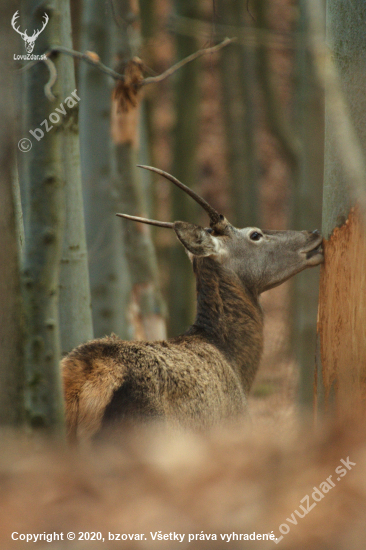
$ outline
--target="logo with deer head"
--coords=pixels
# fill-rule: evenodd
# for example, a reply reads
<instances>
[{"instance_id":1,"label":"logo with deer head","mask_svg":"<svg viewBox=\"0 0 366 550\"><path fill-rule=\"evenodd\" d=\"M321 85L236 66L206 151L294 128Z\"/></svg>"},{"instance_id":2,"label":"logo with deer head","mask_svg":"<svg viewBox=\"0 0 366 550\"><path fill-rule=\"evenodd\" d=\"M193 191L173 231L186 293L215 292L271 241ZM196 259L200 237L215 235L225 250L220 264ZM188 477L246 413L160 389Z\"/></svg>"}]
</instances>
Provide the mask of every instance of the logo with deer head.
<instances>
[{"instance_id":1,"label":"logo with deer head","mask_svg":"<svg viewBox=\"0 0 366 550\"><path fill-rule=\"evenodd\" d=\"M35 41L47 25L49 19L48 15L44 12L44 19L42 28L38 31L34 30L33 35L28 37L27 33L27 29L23 32L20 31L20 27L16 28L16 21L19 16L18 9L13 16L11 23L12 26L15 31L20 34L25 43L26 50L29 54L33 52Z\"/></svg>"}]
</instances>

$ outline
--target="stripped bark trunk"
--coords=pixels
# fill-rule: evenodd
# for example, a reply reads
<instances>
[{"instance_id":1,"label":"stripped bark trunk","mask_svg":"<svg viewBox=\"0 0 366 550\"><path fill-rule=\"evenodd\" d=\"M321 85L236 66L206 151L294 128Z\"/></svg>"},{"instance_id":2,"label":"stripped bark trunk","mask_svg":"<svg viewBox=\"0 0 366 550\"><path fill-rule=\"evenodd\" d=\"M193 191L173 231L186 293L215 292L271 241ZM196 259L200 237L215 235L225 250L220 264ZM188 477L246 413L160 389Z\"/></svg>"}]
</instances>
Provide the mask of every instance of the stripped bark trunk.
<instances>
[{"instance_id":1,"label":"stripped bark trunk","mask_svg":"<svg viewBox=\"0 0 366 550\"><path fill-rule=\"evenodd\" d=\"M0 121L0 232L1 236L0 259L0 418L0 426L20 427L25 421L24 392L25 375L24 370L24 348L18 253L18 240L13 192L13 169L15 161L15 120L13 74L12 59L17 47L16 36L9 24L14 11L10 3L3 3L0 7L0 19L1 35L4 41L0 58Z\"/></svg>"},{"instance_id":2,"label":"stripped bark trunk","mask_svg":"<svg viewBox=\"0 0 366 550\"><path fill-rule=\"evenodd\" d=\"M318 395L323 395L325 409L334 410L329 403L334 402L336 413L344 422L358 415L366 415L366 336L365 327L366 305L366 258L365 213L356 203L365 204L365 173L361 176L355 157L343 157L340 146L341 132L348 126L335 124L334 115L338 115L334 108L334 89L328 89L326 95L325 177L324 186L323 223L325 262L321 275L318 328L320 341L321 371L318 375L317 384ZM366 147L366 45L364 26L366 18L366 4L360 0L347 4L340 0L327 0L327 40L331 45L334 61L338 71L342 91L348 107L349 113L363 151Z\"/></svg>"},{"instance_id":3,"label":"stripped bark trunk","mask_svg":"<svg viewBox=\"0 0 366 550\"><path fill-rule=\"evenodd\" d=\"M84 62L80 67L80 118L81 156L85 209L85 217L89 258L89 268L92 304L92 314L95 337L102 337L113 332L126 339L133 336L125 314L129 295L129 281L128 268L124 252L124 246L119 221L116 217L118 192L113 181L112 168L112 149L109 120L111 91L112 85L107 76ZM106 10L105 4L97 0L85 0L83 6L82 35L82 51L94 51L108 67L111 62L111 27L115 25L110 10Z\"/></svg>"},{"instance_id":4,"label":"stripped bark trunk","mask_svg":"<svg viewBox=\"0 0 366 550\"><path fill-rule=\"evenodd\" d=\"M65 187L65 202L66 212L60 276L60 296L59 303L61 347L62 355L65 355L78 345L93 338L90 291L83 205L80 159L78 115L79 109L78 100L79 96L76 91L74 96L69 95L75 90L75 83L74 60L68 56L62 56L59 61L59 69L62 75L61 90L61 98L64 102L66 97L74 97L75 105L67 108L67 116L63 118L62 123L58 130L62 140L62 151ZM72 49L70 9L69 2L63 2L61 16L61 45Z\"/></svg>"},{"instance_id":5,"label":"stripped bark trunk","mask_svg":"<svg viewBox=\"0 0 366 550\"><path fill-rule=\"evenodd\" d=\"M29 421L33 427L46 428L52 432L63 433L63 398L59 368L60 352L59 325L58 319L59 273L62 246L64 215L64 184L62 170L61 145L61 136L55 127L47 132L43 126L44 131L38 130L38 138L33 138L33 147L26 157L27 165L29 198L22 281L27 333L26 354L27 384L26 392ZM47 11L49 22L35 43L34 54L43 54L53 44L59 44L61 39L60 28L61 21L59 15L62 11L64 0L51 0L46 7L34 0L22 3L22 11L29 29L41 28L43 15ZM51 101L45 97L44 86L49 79L49 73L45 64L39 63L26 72L26 96L27 100L26 127L33 130L40 127L41 122L50 115L58 104ZM58 76L53 92L58 101L62 101L62 91L61 84L63 76L59 57L55 61Z\"/></svg>"}]
</instances>

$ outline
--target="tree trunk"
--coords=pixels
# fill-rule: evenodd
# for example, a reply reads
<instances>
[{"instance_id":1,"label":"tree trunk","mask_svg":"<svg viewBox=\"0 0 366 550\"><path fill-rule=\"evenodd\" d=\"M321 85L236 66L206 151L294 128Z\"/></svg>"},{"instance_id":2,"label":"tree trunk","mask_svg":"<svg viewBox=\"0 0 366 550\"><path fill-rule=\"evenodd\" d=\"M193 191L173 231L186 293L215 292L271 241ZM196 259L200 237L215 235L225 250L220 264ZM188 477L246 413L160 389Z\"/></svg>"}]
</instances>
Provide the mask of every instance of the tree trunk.
<instances>
[{"instance_id":1,"label":"tree trunk","mask_svg":"<svg viewBox=\"0 0 366 550\"><path fill-rule=\"evenodd\" d=\"M220 58L220 65L223 96L223 107L225 119L226 131L228 166L231 182L233 215L232 220L233 225L239 227L260 225L258 207L258 185L256 157L254 138L254 107L252 99L254 80L254 52L247 47L235 43L229 47L222 50ZM245 21L246 2L242 0L221 0L218 4L219 22L223 24L234 26Z\"/></svg>"},{"instance_id":2,"label":"tree trunk","mask_svg":"<svg viewBox=\"0 0 366 550\"><path fill-rule=\"evenodd\" d=\"M307 8L307 0L300 0L296 65L296 80L297 84L295 109L296 113L295 119L297 131L302 145L296 182L293 193L293 228L299 230L313 230L321 227L322 192L324 168L324 92L317 79L313 60L309 51L306 38L309 31ZM297 275L293 282L293 320L292 345L300 370L299 395L300 404L310 407L313 403L314 395L314 375L316 344L316 325L319 290L319 270L312 269Z\"/></svg>"},{"instance_id":3,"label":"tree trunk","mask_svg":"<svg viewBox=\"0 0 366 550\"><path fill-rule=\"evenodd\" d=\"M44 86L50 78L48 69L44 63L38 63L26 72L26 98L27 102L26 127L34 132L31 151L27 153L29 198L22 282L27 328L26 360L27 378L27 404L30 423L35 427L47 428L54 432L63 432L63 399L59 367L60 351L58 312L59 275L62 245L64 216L64 185L62 169L61 144L61 136L55 127L46 131L45 126L40 127L41 122L49 116L62 100L62 66L59 55L55 60L58 78L52 92L58 100L51 102L45 95ZM60 25L65 24L59 16L63 11L64 0L54 0L49 2L46 7L33 0L23 3L22 10L28 29L38 29L42 27L43 16L46 11L49 16L48 24L35 42L34 54L43 54L51 45L61 43Z\"/></svg>"},{"instance_id":4,"label":"tree trunk","mask_svg":"<svg viewBox=\"0 0 366 550\"><path fill-rule=\"evenodd\" d=\"M174 134L172 174L188 186L193 186L197 179L198 112L199 104L199 86L198 77L200 65L200 61L195 61L186 65L177 72L174 79L176 120ZM186 331L194 319L194 279L191 266L183 247L177 242L172 249L169 300L170 313L169 318L169 329L172 335L176 335ZM180 190L172 187L172 220L197 221L197 208L194 202ZM178 61L198 50L198 44L195 38L177 33L176 38L176 53ZM175 8L178 15L195 19L198 15L197 1L193 0L175 0Z\"/></svg>"},{"instance_id":5,"label":"tree trunk","mask_svg":"<svg viewBox=\"0 0 366 550\"><path fill-rule=\"evenodd\" d=\"M321 371L318 376L318 396L323 395L326 409L333 400L338 415L344 421L352 417L365 414L366 349L365 319L366 315L366 243L364 219L365 214L357 205L357 189L359 202L365 203L365 173L353 178L359 171L354 158L344 156L341 140L342 134L349 143L346 133L347 123L341 125L334 122L340 110L334 107L334 85L326 90L326 124L324 197L323 208L323 224L325 263L321 273L319 313L319 329L321 364ZM366 4L361 0L345 3L341 0L327 0L327 40L331 46L343 93L348 105L349 113L363 151L366 149L366 42L364 24L366 17Z\"/></svg>"},{"instance_id":6,"label":"tree trunk","mask_svg":"<svg viewBox=\"0 0 366 550\"><path fill-rule=\"evenodd\" d=\"M0 426L6 426L17 427L23 424L25 419L24 394L25 375L24 370L24 348L18 255L17 233L13 193L13 169L15 162L15 128L14 95L12 57L17 50L17 42L15 33L9 24L15 9L9 3L2 3L0 9L0 24L3 41L2 53L0 57L0 87L2 91L0 98L0 230L1 237L0 258L0 347L1 351L0 360Z\"/></svg>"},{"instance_id":7,"label":"tree trunk","mask_svg":"<svg viewBox=\"0 0 366 550\"><path fill-rule=\"evenodd\" d=\"M80 120L82 172L85 204L85 216L89 257L89 267L92 303L92 314L95 337L102 337L113 332L124 338L132 337L133 333L129 330L126 314L129 292L128 268L124 252L124 246L119 221L116 217L118 198L118 191L112 178L112 150L109 119L112 83L107 76L84 62L80 67ZM111 28L115 23L104 3L97 0L85 0L83 5L82 40L82 50L94 51L108 67L111 63Z\"/></svg>"},{"instance_id":8,"label":"tree trunk","mask_svg":"<svg viewBox=\"0 0 366 550\"><path fill-rule=\"evenodd\" d=\"M61 347L62 355L65 355L78 345L93 338L92 318L85 230L80 161L78 114L79 109L77 97L81 97L76 92L75 101L75 106L67 109L67 116L63 118L62 124L59 129L62 141L62 152L65 186L65 200L66 214L60 276L60 297L59 302ZM63 102L75 89L75 79L74 60L68 56L62 56L59 61L59 66L62 76L61 88L62 92L61 98ZM61 21L61 45L72 49L70 9L69 1L62 4Z\"/></svg>"},{"instance_id":9,"label":"tree trunk","mask_svg":"<svg viewBox=\"0 0 366 550\"><path fill-rule=\"evenodd\" d=\"M257 23L258 29L262 32L259 38L257 51L258 67L258 75L263 94L264 104L266 112L266 120L270 130L276 139L292 173L296 174L298 168L300 148L297 136L286 112L279 101L278 95L272 77L269 43L263 39L266 35L269 28L268 19L268 13L270 2L267 0L257 0L256 5Z\"/></svg>"},{"instance_id":10,"label":"tree trunk","mask_svg":"<svg viewBox=\"0 0 366 550\"><path fill-rule=\"evenodd\" d=\"M128 316L134 330L134 338L141 339L162 339L166 338L165 307L160 289L156 256L151 236L150 228L145 225L119 220L124 232L124 241L129 270L131 285L131 290L128 308ZM142 179L145 175L136 166L139 157L140 139L139 131L141 99L139 93L135 96L132 84L130 91L135 100L131 102L115 95L112 104L111 127L114 146L115 170L115 178L119 188L120 198L119 204L120 212L146 217L147 203L145 199ZM128 62L124 75L135 74L141 69L130 59L138 53L141 39L138 28L128 22L135 19L130 2L118 2L118 20L122 22L116 30L115 47L116 57L121 64Z\"/></svg>"}]
</instances>

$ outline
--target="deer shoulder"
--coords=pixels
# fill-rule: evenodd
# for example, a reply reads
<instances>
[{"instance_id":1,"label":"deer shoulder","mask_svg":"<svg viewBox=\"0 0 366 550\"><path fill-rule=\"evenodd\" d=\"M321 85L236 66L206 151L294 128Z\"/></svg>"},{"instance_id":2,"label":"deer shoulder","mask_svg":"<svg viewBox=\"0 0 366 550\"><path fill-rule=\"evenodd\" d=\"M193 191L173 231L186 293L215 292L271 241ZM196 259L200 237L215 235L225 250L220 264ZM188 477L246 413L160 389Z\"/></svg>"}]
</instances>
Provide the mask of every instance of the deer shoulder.
<instances>
[{"instance_id":1,"label":"deer shoulder","mask_svg":"<svg viewBox=\"0 0 366 550\"><path fill-rule=\"evenodd\" d=\"M247 414L247 396L258 368L263 346L263 317L259 302L261 293L280 284L305 268L317 265L323 261L321 245L322 239L318 231L267 231L256 228L237 229L203 199L173 177L157 169L146 167L166 177L193 197L209 214L210 226L206 228L184 222L160 222L124 215L120 216L136 221L171 228L185 248L192 263L197 285L197 313L195 322L184 335L166 341L150 342L135 341L126 343L115 336L94 340L78 347L62 360L68 431L71 438L90 438L102 429L115 423L158 420L190 428L207 428L223 420Z\"/></svg>"}]
</instances>

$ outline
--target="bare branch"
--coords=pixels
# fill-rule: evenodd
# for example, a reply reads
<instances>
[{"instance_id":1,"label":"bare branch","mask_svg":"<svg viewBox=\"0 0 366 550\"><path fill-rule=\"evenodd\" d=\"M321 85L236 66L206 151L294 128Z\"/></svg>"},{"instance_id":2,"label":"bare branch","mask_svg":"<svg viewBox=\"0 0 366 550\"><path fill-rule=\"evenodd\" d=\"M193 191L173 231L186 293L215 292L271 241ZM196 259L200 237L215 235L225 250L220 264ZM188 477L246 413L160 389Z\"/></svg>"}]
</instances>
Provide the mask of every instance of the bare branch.
<instances>
[{"instance_id":1,"label":"bare branch","mask_svg":"<svg viewBox=\"0 0 366 550\"><path fill-rule=\"evenodd\" d=\"M50 73L50 77L48 82L45 84L44 89L46 97L51 101L55 101L56 99L52 92L52 87L55 83L57 79L57 71L54 63L48 58L47 57L44 61L48 68Z\"/></svg>"},{"instance_id":2,"label":"bare branch","mask_svg":"<svg viewBox=\"0 0 366 550\"><path fill-rule=\"evenodd\" d=\"M160 82L164 80L188 63L204 55L211 54L236 41L236 38L227 38L220 43L215 46L199 50L187 57L177 63L168 69L158 76L145 78L142 83L142 85L147 85L147 84Z\"/></svg>"},{"instance_id":3,"label":"bare branch","mask_svg":"<svg viewBox=\"0 0 366 550\"><path fill-rule=\"evenodd\" d=\"M106 66L98 60L93 58L92 56L87 53L83 53L70 49L61 46L53 47L46 53L47 58L54 53L62 53L68 55L86 62L100 70L102 72L110 76L116 80L124 80L124 75L121 74L113 70Z\"/></svg>"},{"instance_id":4,"label":"bare branch","mask_svg":"<svg viewBox=\"0 0 366 550\"><path fill-rule=\"evenodd\" d=\"M144 79L139 83L139 87L149 84L163 81L186 64L194 60L203 55L210 54L218 51L232 42L236 41L236 38L227 38L223 41L215 46L199 50L193 54L185 58L174 65L161 74L153 77L149 77ZM92 57L87 53L83 53L61 46L53 47L45 53L46 57L48 58L55 53L62 53L86 62L116 80L125 81L125 76L111 69ZM20 71L24 71L29 69L40 61L33 61L22 68Z\"/></svg>"}]
</instances>

